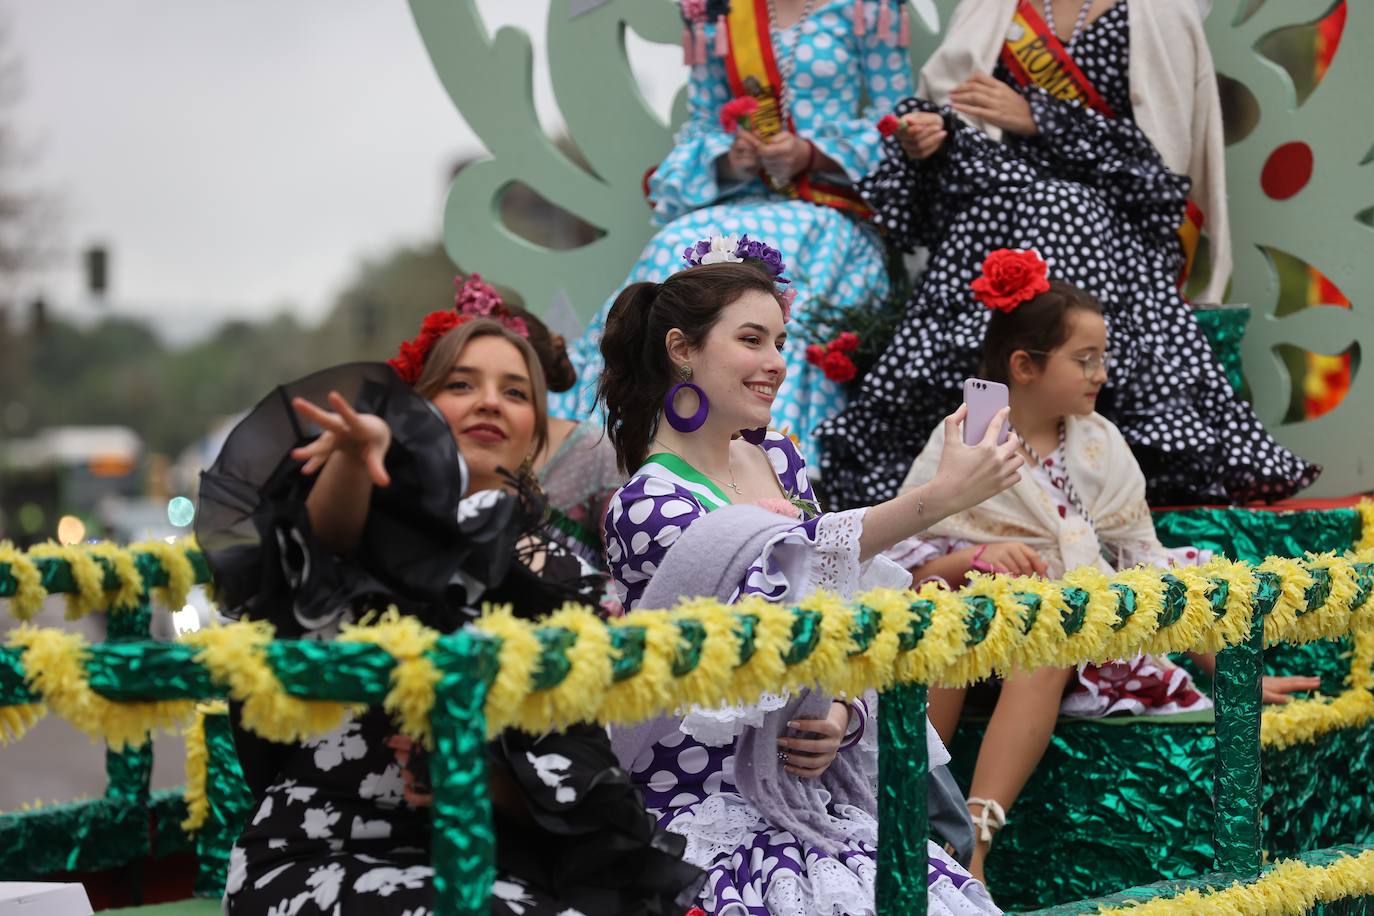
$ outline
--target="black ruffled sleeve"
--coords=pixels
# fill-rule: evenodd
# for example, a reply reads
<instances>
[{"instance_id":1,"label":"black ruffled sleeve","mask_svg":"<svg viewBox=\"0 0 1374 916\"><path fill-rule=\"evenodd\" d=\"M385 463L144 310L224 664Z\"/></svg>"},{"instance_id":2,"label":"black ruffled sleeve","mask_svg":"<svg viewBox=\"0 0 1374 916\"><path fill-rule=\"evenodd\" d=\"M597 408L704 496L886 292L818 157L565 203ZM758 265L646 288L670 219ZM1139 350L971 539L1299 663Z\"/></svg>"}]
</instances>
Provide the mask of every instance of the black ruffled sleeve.
<instances>
[{"instance_id":1,"label":"black ruffled sleeve","mask_svg":"<svg viewBox=\"0 0 1374 916\"><path fill-rule=\"evenodd\" d=\"M1192 180L1170 171L1151 142L1133 121L1126 117L1110 118L1080 104L1058 100L1038 87L1025 93L1037 126L1037 135L1021 146L1037 151L1041 169L1049 176L1090 186L1100 191L1114 207L1150 237L1172 240L1183 220Z\"/></svg>"},{"instance_id":2,"label":"black ruffled sleeve","mask_svg":"<svg viewBox=\"0 0 1374 916\"><path fill-rule=\"evenodd\" d=\"M949 106L940 107L922 99L908 98L896 106L897 117L913 112L937 113L944 118L948 136L940 151L926 160L909 159L894 136L884 139L884 158L877 169L860 182L859 189L874 212L874 221L894 243L908 250L918 245L934 248L943 238L950 223L978 197L997 189L1023 187L1042 177L1039 169L1006 145L995 141L960 120Z\"/></svg>"},{"instance_id":3,"label":"black ruffled sleeve","mask_svg":"<svg viewBox=\"0 0 1374 916\"><path fill-rule=\"evenodd\" d=\"M416 395L386 364L361 363L334 367L274 389L233 429L214 465L202 475L196 534L214 575L219 602L225 616L270 620L281 637L298 637L331 624L347 611L395 605L438 629L449 632L466 621L462 612L488 585L503 581L516 554L515 541L532 526L520 498L500 492L464 501L467 471L451 432L431 402ZM301 463L289 457L291 449L310 441L320 432L304 423L290 405L297 395L323 405L330 391L337 391L360 411L379 415L391 426L393 440L385 460L392 484L374 490L361 541L353 556L339 556L321 547L312 531L304 503L316 478L299 474Z\"/></svg>"}]
</instances>

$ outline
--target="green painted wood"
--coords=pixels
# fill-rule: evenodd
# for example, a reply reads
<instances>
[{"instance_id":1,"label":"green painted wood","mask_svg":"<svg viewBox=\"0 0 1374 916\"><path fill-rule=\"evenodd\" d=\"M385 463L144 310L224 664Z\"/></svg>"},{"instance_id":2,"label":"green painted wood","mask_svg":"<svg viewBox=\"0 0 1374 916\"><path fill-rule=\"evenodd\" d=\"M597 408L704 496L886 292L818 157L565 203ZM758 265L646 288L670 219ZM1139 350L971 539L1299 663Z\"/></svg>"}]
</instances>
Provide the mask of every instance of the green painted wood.
<instances>
[{"instance_id":1,"label":"green painted wood","mask_svg":"<svg viewBox=\"0 0 1374 916\"><path fill-rule=\"evenodd\" d=\"M1374 80L1374 60L1365 52L1374 40L1374 3L1350 1L1344 37L1325 79L1300 106L1289 73L1255 49L1261 40L1279 30L1316 21L1332 10L1336 0L1266 0L1252 16L1245 15L1254 0L1217 0L1208 21L1208 35L1218 72L1245 85L1259 102L1260 116L1256 129L1227 149L1228 187L1235 266L1229 300L1251 305L1255 312L1243 342L1244 365L1257 412L1279 441L1326 469L1308 496L1339 496L1374 488L1374 466L1365 455L1372 441L1364 421L1374 409L1374 371L1356 372L1350 392L1338 408L1315 420L1287 425L1279 423L1289 406L1291 378L1276 349L1286 344L1331 356L1358 343L1367 354L1374 346L1374 274L1368 267L1374 252L1374 229L1358 221L1356 215L1374 205L1374 167L1367 163L1374 146L1374 125L1359 113L1369 111L1368 88ZM1354 308L1318 307L1275 318L1279 292L1278 276L1267 249L1295 256L1320 270L1344 292ZM1275 148L1295 140L1309 143L1316 162L1311 180L1299 193L1284 201L1270 199L1260 188L1261 171Z\"/></svg>"}]
</instances>

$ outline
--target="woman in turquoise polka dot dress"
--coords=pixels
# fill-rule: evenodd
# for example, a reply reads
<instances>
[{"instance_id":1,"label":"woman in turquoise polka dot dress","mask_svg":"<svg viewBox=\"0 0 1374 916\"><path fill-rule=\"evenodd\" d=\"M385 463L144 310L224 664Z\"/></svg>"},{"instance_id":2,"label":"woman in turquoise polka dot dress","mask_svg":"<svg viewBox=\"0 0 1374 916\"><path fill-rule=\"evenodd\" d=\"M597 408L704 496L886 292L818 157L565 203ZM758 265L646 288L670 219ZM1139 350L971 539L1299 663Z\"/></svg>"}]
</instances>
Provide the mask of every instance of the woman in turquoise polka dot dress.
<instances>
[{"instance_id":1,"label":"woman in turquoise polka dot dress","mask_svg":"<svg viewBox=\"0 0 1374 916\"><path fill-rule=\"evenodd\" d=\"M881 160L881 141L875 122L913 89L900 4L891 0L733 0L728 10L717 0L684 0L684 47L692 66L689 87L690 118L678 135L676 145L650 178L648 188L656 222L662 225L620 287L614 290L584 334L569 350L581 383L570 391L549 398L550 414L572 418L590 414L601 361L599 347L605 315L620 288L638 281L661 282L681 266L682 252L701 238L723 235L762 237L780 249L797 293L795 312L803 316L809 301L822 300L845 306L885 296L889 290L881 243L849 189ZM806 442L812 430L842 406L842 390L805 361L801 345L787 352L788 370L774 407L776 422ZM721 107L739 95L753 95L759 102L747 125L723 124Z\"/></svg>"}]
</instances>

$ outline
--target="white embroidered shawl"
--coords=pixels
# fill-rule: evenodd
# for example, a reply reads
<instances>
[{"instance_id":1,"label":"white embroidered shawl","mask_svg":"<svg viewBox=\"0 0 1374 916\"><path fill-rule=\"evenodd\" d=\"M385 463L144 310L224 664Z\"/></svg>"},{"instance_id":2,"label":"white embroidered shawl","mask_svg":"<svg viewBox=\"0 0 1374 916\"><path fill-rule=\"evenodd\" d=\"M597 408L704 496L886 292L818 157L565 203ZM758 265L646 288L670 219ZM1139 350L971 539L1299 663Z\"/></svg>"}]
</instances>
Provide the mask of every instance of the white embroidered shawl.
<instances>
[{"instance_id":1,"label":"white embroidered shawl","mask_svg":"<svg viewBox=\"0 0 1374 916\"><path fill-rule=\"evenodd\" d=\"M1024 468L1018 484L974 508L948 518L929 528L926 535L984 543L1021 541L1035 549L1048 564L1048 577L1058 579L1068 570L1091 565L1111 573L1111 567L1102 557L1098 537L1110 545L1127 545L1162 561L1167 554L1158 540L1146 500L1144 475L1120 432L1111 422L1095 413L1086 417L1067 417L1065 449L1070 477L1097 529L1075 513L1061 519L1055 498ZM903 492L933 479L944 444L943 424L938 426L903 482Z\"/></svg>"}]
</instances>

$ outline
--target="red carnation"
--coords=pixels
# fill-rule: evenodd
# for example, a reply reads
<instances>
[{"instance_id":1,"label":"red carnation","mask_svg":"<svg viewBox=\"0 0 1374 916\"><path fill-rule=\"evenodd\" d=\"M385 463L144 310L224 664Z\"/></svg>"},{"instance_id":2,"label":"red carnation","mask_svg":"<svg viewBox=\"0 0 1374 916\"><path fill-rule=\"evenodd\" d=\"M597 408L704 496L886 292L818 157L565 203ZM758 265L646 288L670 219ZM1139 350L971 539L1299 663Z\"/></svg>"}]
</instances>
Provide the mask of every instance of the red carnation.
<instances>
[{"instance_id":1,"label":"red carnation","mask_svg":"<svg viewBox=\"0 0 1374 916\"><path fill-rule=\"evenodd\" d=\"M419 379L430 351L436 342L453 329L470 320L471 316L458 314L455 310L435 311L425 317L420 332L414 339L401 343L397 357L388 360L388 364L395 370L402 380L412 385Z\"/></svg>"},{"instance_id":2,"label":"red carnation","mask_svg":"<svg viewBox=\"0 0 1374 916\"><path fill-rule=\"evenodd\" d=\"M1009 313L1018 306L1049 289L1046 263L1034 250L999 249L988 255L982 266L982 275L973 281L972 288L976 298L990 308Z\"/></svg>"},{"instance_id":3,"label":"red carnation","mask_svg":"<svg viewBox=\"0 0 1374 916\"><path fill-rule=\"evenodd\" d=\"M805 354L808 363L815 366L820 367L827 352L827 348L820 344L811 344L806 347Z\"/></svg>"},{"instance_id":4,"label":"red carnation","mask_svg":"<svg viewBox=\"0 0 1374 916\"><path fill-rule=\"evenodd\" d=\"M740 125L749 128L748 118L756 111L758 104L755 98L747 96L739 96L724 104L720 110L720 118L722 126L726 132L734 132Z\"/></svg>"},{"instance_id":5,"label":"red carnation","mask_svg":"<svg viewBox=\"0 0 1374 916\"><path fill-rule=\"evenodd\" d=\"M877 129L881 136L885 137L889 137L898 132L901 128L901 123L897 117L893 114L889 113L881 118L877 123Z\"/></svg>"},{"instance_id":6,"label":"red carnation","mask_svg":"<svg viewBox=\"0 0 1374 916\"><path fill-rule=\"evenodd\" d=\"M821 364L822 369L826 377L832 381L839 383L844 383L853 379L857 373L857 367L846 354L837 350L831 350L825 354Z\"/></svg>"},{"instance_id":7,"label":"red carnation","mask_svg":"<svg viewBox=\"0 0 1374 916\"><path fill-rule=\"evenodd\" d=\"M859 336L853 332L846 331L841 333L830 342L828 350L848 353L857 350L860 342Z\"/></svg>"}]
</instances>

